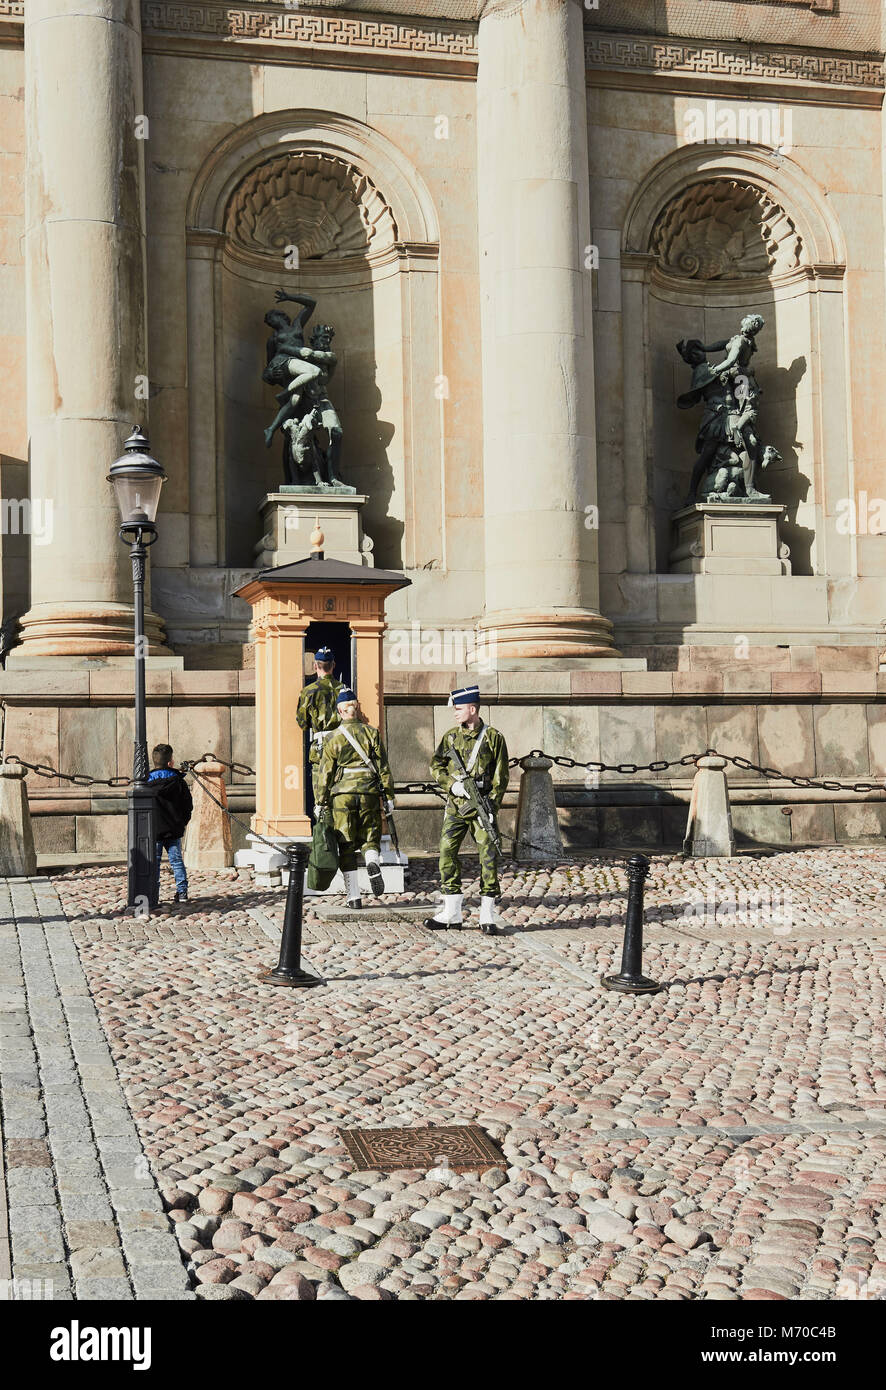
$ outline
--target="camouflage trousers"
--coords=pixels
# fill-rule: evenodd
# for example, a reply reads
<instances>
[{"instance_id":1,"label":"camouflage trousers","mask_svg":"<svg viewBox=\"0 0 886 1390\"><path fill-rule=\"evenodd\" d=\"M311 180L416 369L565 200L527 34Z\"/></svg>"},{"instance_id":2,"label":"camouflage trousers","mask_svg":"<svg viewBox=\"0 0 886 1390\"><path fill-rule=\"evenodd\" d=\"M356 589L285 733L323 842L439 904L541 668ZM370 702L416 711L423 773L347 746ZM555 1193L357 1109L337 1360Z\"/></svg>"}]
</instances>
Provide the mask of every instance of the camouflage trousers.
<instances>
[{"instance_id":1,"label":"camouflage trousers","mask_svg":"<svg viewBox=\"0 0 886 1390\"><path fill-rule=\"evenodd\" d=\"M316 762L312 756L309 764L310 768L311 782L315 804L318 802L318 778L320 770L320 760L318 756Z\"/></svg>"},{"instance_id":2,"label":"camouflage trousers","mask_svg":"<svg viewBox=\"0 0 886 1390\"><path fill-rule=\"evenodd\" d=\"M357 851L369 849L379 850L382 830L380 801L377 792L332 795L332 822L339 841L339 853L340 867L344 872L357 869Z\"/></svg>"},{"instance_id":3,"label":"camouflage trousers","mask_svg":"<svg viewBox=\"0 0 886 1390\"><path fill-rule=\"evenodd\" d=\"M318 743L312 735L310 743L309 756L308 754L312 789L313 789L315 803L318 799L317 790L317 782L321 766L322 754L322 743Z\"/></svg>"},{"instance_id":4,"label":"camouflage trousers","mask_svg":"<svg viewBox=\"0 0 886 1390\"><path fill-rule=\"evenodd\" d=\"M497 854L489 835L477 821L476 814L472 812L464 815L447 807L444 819L440 844L439 867L442 891L446 896L461 893L461 868L459 851L466 834L470 831L476 844L480 860L481 895L496 897L500 896L500 887L497 871Z\"/></svg>"}]
</instances>

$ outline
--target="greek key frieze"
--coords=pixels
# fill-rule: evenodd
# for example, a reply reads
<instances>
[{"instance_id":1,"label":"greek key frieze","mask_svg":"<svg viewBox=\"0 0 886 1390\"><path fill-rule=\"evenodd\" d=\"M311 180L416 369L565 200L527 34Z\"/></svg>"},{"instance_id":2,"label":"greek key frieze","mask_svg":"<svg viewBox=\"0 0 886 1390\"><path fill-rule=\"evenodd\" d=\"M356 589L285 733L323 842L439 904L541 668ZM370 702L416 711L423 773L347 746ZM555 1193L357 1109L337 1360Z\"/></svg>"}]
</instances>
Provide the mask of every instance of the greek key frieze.
<instances>
[{"instance_id":1,"label":"greek key frieze","mask_svg":"<svg viewBox=\"0 0 886 1390\"><path fill-rule=\"evenodd\" d=\"M169 3L165 0L146 0L142 7L143 29L176 33L274 41L309 46L323 46L411 54L415 53L470 59L476 58L476 38L469 27L433 25L352 15L331 15L309 14L283 7L233 6L209 3L187 4Z\"/></svg>"},{"instance_id":2,"label":"greek key frieze","mask_svg":"<svg viewBox=\"0 0 886 1390\"><path fill-rule=\"evenodd\" d=\"M761 77L876 88L884 87L884 67L881 59L829 55L798 51L788 52L754 46L725 46L700 43L586 34L585 42L586 62L589 68L685 72L719 76L756 78Z\"/></svg>"}]
</instances>

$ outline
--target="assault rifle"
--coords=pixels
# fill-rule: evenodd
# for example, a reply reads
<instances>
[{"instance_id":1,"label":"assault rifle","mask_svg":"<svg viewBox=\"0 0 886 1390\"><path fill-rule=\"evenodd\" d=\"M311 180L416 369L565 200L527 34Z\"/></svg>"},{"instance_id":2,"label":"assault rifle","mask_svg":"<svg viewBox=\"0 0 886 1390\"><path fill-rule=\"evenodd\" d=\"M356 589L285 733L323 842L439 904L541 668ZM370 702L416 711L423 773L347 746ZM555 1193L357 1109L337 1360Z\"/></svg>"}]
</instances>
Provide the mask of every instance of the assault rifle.
<instances>
[{"instance_id":1,"label":"assault rifle","mask_svg":"<svg viewBox=\"0 0 886 1390\"><path fill-rule=\"evenodd\" d=\"M467 793L467 799L471 808L476 812L478 822L487 833L497 853L501 858L504 854L502 840L495 821L495 812L489 798L480 793L473 776L468 770L463 758L455 746L451 745L449 751Z\"/></svg>"}]
</instances>

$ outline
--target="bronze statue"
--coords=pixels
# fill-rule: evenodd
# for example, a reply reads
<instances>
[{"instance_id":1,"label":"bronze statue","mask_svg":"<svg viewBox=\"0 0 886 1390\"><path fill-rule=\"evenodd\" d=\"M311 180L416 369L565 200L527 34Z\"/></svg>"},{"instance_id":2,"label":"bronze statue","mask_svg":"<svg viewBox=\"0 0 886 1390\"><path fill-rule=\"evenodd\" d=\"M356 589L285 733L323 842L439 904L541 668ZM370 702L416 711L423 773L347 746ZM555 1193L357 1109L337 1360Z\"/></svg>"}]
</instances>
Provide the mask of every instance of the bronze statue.
<instances>
[{"instance_id":1,"label":"bronze statue","mask_svg":"<svg viewBox=\"0 0 886 1390\"><path fill-rule=\"evenodd\" d=\"M275 295L278 302L288 301L301 305L301 312L291 319L283 310L270 310L264 320L274 331L267 344L267 364L262 374L264 381L284 387L276 396L281 408L264 434L266 446L270 447L275 433L280 428L284 439L283 465L286 484L318 487L344 487L338 471L342 436L341 421L328 395L328 384L337 364L337 357L330 347L335 330L329 325L316 325L312 333L310 346L304 346L304 330L317 302L307 295L291 295L279 288ZM322 431L327 436L324 447Z\"/></svg>"},{"instance_id":2,"label":"bronze statue","mask_svg":"<svg viewBox=\"0 0 886 1390\"><path fill-rule=\"evenodd\" d=\"M755 337L765 323L760 315L749 315L742 320L739 332L731 338L706 345L699 340L680 340L676 349L693 370L690 390L678 397L677 404L680 409L690 409L701 401L704 407L695 446L697 454L685 506L695 502L744 501L769 504L773 498L756 487L756 473L781 457L772 445L762 446L756 429L761 391L751 364L752 354L757 351ZM724 351L726 356L713 367L707 360L706 353Z\"/></svg>"}]
</instances>

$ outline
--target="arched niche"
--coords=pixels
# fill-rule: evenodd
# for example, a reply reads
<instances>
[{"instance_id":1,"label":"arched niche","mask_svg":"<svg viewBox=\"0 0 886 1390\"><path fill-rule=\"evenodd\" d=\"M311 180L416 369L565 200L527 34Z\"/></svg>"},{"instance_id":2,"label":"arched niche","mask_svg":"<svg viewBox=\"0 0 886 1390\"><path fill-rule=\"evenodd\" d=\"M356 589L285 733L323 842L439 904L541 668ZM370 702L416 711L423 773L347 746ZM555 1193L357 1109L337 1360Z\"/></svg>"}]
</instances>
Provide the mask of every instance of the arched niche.
<instances>
[{"instance_id":1,"label":"arched niche","mask_svg":"<svg viewBox=\"0 0 886 1390\"><path fill-rule=\"evenodd\" d=\"M437 351L439 233L433 202L414 170L396 146L359 121L331 112L289 111L258 117L225 137L206 159L192 190L187 209L190 521L190 564L249 568L261 530L256 508L283 481L280 437L266 450L262 433L277 411L274 389L261 380L270 328L263 321L268 310L298 311L296 305L275 303L276 288L315 297L318 305L306 333L319 322L333 325L338 363L329 391L345 428L342 469L345 480L369 497L362 518L379 566L410 567L424 532L439 533L441 518L434 513L439 488L413 512L413 460L440 458L440 412L421 409L439 369Z\"/></svg>"},{"instance_id":2,"label":"arched niche","mask_svg":"<svg viewBox=\"0 0 886 1390\"><path fill-rule=\"evenodd\" d=\"M844 350L845 336L845 251L839 226L807 176L786 157L747 147L729 149L690 145L659 163L636 192L626 220L622 245L624 339L626 503L645 501L647 525L629 532L628 569L635 572L667 572L671 515L687 494L700 411L677 409L676 397L688 389L690 370L674 349L679 338L697 338L709 344L732 336L744 314L759 313L765 320L753 365L764 394L759 425L762 438L780 451L783 460L762 475L761 485L788 508L782 534L790 549L794 575L852 573L851 540L835 530L837 500L851 493Z\"/></svg>"}]
</instances>

